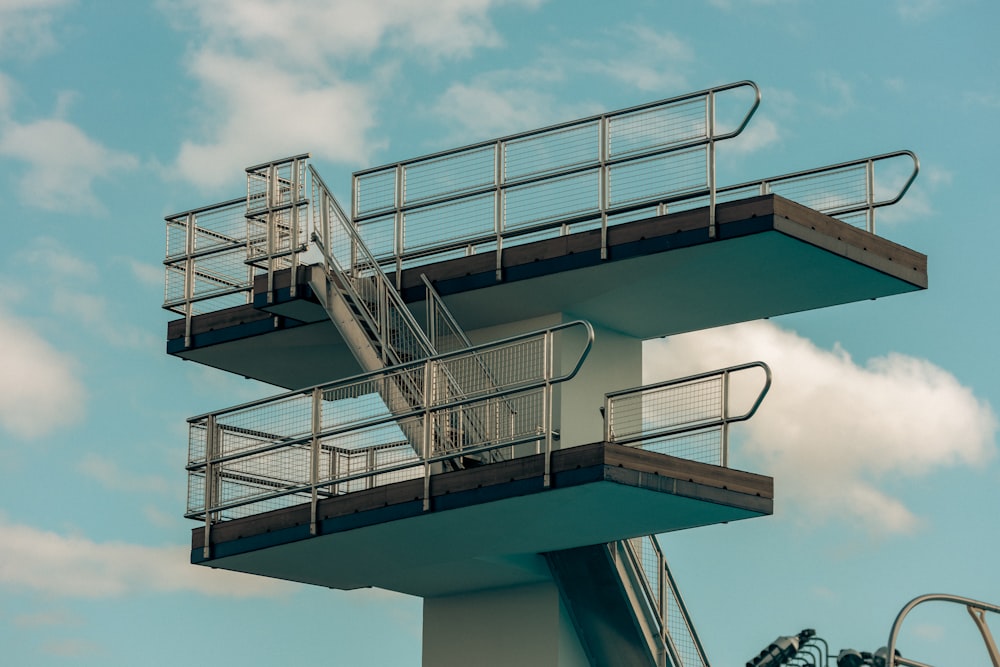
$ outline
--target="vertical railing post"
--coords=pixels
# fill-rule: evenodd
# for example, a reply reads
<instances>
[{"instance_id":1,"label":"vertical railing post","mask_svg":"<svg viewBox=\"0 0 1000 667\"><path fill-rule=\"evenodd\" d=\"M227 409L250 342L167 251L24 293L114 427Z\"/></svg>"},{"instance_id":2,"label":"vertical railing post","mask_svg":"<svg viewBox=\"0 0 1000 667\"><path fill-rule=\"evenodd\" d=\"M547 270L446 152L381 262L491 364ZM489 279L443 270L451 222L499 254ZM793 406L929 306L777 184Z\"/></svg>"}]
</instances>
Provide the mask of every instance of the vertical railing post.
<instances>
[{"instance_id":1,"label":"vertical railing post","mask_svg":"<svg viewBox=\"0 0 1000 667\"><path fill-rule=\"evenodd\" d=\"M721 467L728 467L728 421L729 413L728 409L729 399L729 385L730 371L726 370L723 374L721 392L721 413L722 421L720 463Z\"/></svg>"},{"instance_id":2,"label":"vertical railing post","mask_svg":"<svg viewBox=\"0 0 1000 667\"><path fill-rule=\"evenodd\" d=\"M609 396L605 395L604 402L603 416L604 418L604 440L609 443L613 441L613 431L612 427L613 409L613 404L612 400Z\"/></svg>"},{"instance_id":3,"label":"vertical railing post","mask_svg":"<svg viewBox=\"0 0 1000 667\"><path fill-rule=\"evenodd\" d=\"M205 521L203 551L203 558L211 558L211 530L215 501L217 494L215 476L215 466L212 462L216 455L217 442L216 419L214 415L209 415L206 420L206 437L205 458L206 466L204 490L204 499Z\"/></svg>"},{"instance_id":4,"label":"vertical railing post","mask_svg":"<svg viewBox=\"0 0 1000 667\"><path fill-rule=\"evenodd\" d=\"M874 200L875 196L874 187L874 160L869 159L866 164L866 202L867 206L866 213L866 221L867 231L873 234L875 233L875 213Z\"/></svg>"},{"instance_id":5,"label":"vertical railing post","mask_svg":"<svg viewBox=\"0 0 1000 667\"><path fill-rule=\"evenodd\" d=\"M298 246L300 235L300 222L299 209L300 195L299 191L300 183L300 159L296 158L292 163L290 202L292 208L290 210L291 216L289 249L291 253L290 263L291 277L289 294L293 299L296 295L297 273L299 262L299 251Z\"/></svg>"},{"instance_id":6,"label":"vertical railing post","mask_svg":"<svg viewBox=\"0 0 1000 667\"><path fill-rule=\"evenodd\" d=\"M552 332L545 332L543 339L543 376L544 380L543 399L543 422L545 431L544 438L545 443L544 452L544 464L543 487L550 487L551 459L553 445L553 387L552 383L553 349Z\"/></svg>"},{"instance_id":7,"label":"vertical railing post","mask_svg":"<svg viewBox=\"0 0 1000 667\"><path fill-rule=\"evenodd\" d=\"M610 156L610 120L607 115L602 115L599 124L599 158L600 162L599 175L599 208L601 216L601 259L606 260L608 255L607 248L608 218L607 212L610 205L610 168L607 164Z\"/></svg>"},{"instance_id":8,"label":"vertical railing post","mask_svg":"<svg viewBox=\"0 0 1000 667\"><path fill-rule=\"evenodd\" d=\"M495 278L498 282L502 280L502 265L503 237L505 225L505 191L504 187L506 168L505 159L506 143L499 139L495 146L494 175L494 231L496 242L496 255Z\"/></svg>"},{"instance_id":9,"label":"vertical railing post","mask_svg":"<svg viewBox=\"0 0 1000 667\"><path fill-rule=\"evenodd\" d=\"M192 323L196 270L193 255L196 249L197 219L195 213L188 213L186 223L185 253L186 252L184 277L185 323L184 344L187 349L192 345L192 335L191 331Z\"/></svg>"},{"instance_id":10,"label":"vertical railing post","mask_svg":"<svg viewBox=\"0 0 1000 667\"><path fill-rule=\"evenodd\" d=\"M315 536L318 532L318 484L319 480L320 434L322 423L322 391L319 387L312 389L311 404L311 429L312 435L311 448L310 482L311 492L310 519L310 534Z\"/></svg>"},{"instance_id":11,"label":"vertical railing post","mask_svg":"<svg viewBox=\"0 0 1000 667\"><path fill-rule=\"evenodd\" d=\"M422 400L424 408L423 412L422 437L421 450L423 459L424 477L424 489L423 510L428 512L431 508L430 485L431 471L430 459L433 453L431 444L432 436L432 412L434 381L433 375L434 371L434 362L428 359L424 365L423 395Z\"/></svg>"},{"instance_id":12,"label":"vertical railing post","mask_svg":"<svg viewBox=\"0 0 1000 667\"><path fill-rule=\"evenodd\" d=\"M708 155L707 176L709 183L709 238L715 238L717 234L716 211L716 156L715 133L715 92L710 90L707 97L706 118L708 138Z\"/></svg>"},{"instance_id":13,"label":"vertical railing post","mask_svg":"<svg viewBox=\"0 0 1000 667\"><path fill-rule=\"evenodd\" d=\"M396 284L397 289L402 289L402 256L405 251L405 231L404 227L405 221L403 208L405 204L406 192L405 177L406 173L404 164L396 164L394 186L394 204L395 208L394 223L394 240ZM354 259L352 256L352 266Z\"/></svg>"},{"instance_id":14,"label":"vertical railing post","mask_svg":"<svg viewBox=\"0 0 1000 667\"><path fill-rule=\"evenodd\" d=\"M265 198L267 222L266 226L267 280L266 302L269 304L273 302L274 294L274 265L277 242L277 225L274 208L279 194L275 191L277 180L276 165L272 164L266 168Z\"/></svg>"}]
</instances>

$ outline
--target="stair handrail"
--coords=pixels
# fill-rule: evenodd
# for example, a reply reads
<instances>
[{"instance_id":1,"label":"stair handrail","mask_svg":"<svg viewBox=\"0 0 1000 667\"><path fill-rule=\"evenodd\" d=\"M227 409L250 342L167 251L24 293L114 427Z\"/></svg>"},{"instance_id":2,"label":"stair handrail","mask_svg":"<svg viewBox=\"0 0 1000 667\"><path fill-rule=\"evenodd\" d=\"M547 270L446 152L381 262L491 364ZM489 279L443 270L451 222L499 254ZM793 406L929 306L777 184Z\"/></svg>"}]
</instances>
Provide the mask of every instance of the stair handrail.
<instances>
[{"instance_id":1,"label":"stair handrail","mask_svg":"<svg viewBox=\"0 0 1000 667\"><path fill-rule=\"evenodd\" d=\"M314 197L314 206L319 206L320 215L314 221L313 239L321 249L325 266L328 270L332 269L350 293L355 302L367 315L386 350L390 350L395 358L393 364L407 362L393 344L386 330L389 307L397 313L419 348L416 360L434 356L435 349L403 301L395 287L388 279L380 265L371 254L356 228L313 166L309 164L308 168L313 186L319 189L320 197ZM366 266L370 267L372 275L377 282L377 292L379 313L372 313L368 302L358 293L355 283L359 255ZM332 247L329 226L334 223L338 224L340 231L346 234L350 242L351 267L341 266ZM318 225L321 236L314 231Z\"/></svg>"},{"instance_id":2,"label":"stair handrail","mask_svg":"<svg viewBox=\"0 0 1000 667\"><path fill-rule=\"evenodd\" d=\"M206 440L202 452L196 455L192 446L187 467L189 474L203 473L208 479L215 471L212 467L234 460L253 457L282 448L318 446L321 439L421 415L427 416L480 402L541 390L549 392L553 385L571 380L576 376L590 352L594 338L593 328L586 321L578 320L535 331L401 365L259 399L189 418L193 443L195 430L204 429ZM548 357L553 349L555 336L566 329L584 328L586 339L573 366L555 375L548 360L543 365L540 378L523 383L516 383L489 395L458 398L432 404L426 395L421 404L402 414L391 412L343 425L323 428L316 415L318 397L342 387L378 380L391 373L403 373L440 367L450 360L471 354L483 354L492 349L499 349L541 336ZM287 403L292 399L313 400L313 431L285 437L278 433L266 433L274 440L228 454L215 451L210 441L221 425L217 425L218 420L227 415L268 405ZM366 476L380 475L401 468L428 465L454 457L454 452L437 453L422 446L417 452L417 460L394 467L380 468L341 478L291 485L270 493L229 502L210 503L211 494L206 486L203 505L190 510L185 516L189 518L205 517L207 525L219 512L275 498L309 491L317 486L344 482ZM551 456L552 430L550 422L545 429L527 434L517 441L544 440L546 457ZM508 446L511 441L467 448L461 453L473 453ZM552 413L550 406L543 411L543 421L551 422Z\"/></svg>"},{"instance_id":3,"label":"stair handrail","mask_svg":"<svg viewBox=\"0 0 1000 667\"><path fill-rule=\"evenodd\" d=\"M685 640L696 652L698 660L697 667L710 667L704 648L695 630L688 611L680 595L664 554L654 534L620 541L630 557L629 565L638 573L647 604L656 613L664 643L673 667L693 667L683 661L683 653L678 646L678 641L670 627L671 619L669 612L668 596L673 599L679 613L681 624L678 629L685 633ZM658 581L655 591L643 564L643 560L636 548L635 541L640 541L651 548L655 557Z\"/></svg>"}]
</instances>

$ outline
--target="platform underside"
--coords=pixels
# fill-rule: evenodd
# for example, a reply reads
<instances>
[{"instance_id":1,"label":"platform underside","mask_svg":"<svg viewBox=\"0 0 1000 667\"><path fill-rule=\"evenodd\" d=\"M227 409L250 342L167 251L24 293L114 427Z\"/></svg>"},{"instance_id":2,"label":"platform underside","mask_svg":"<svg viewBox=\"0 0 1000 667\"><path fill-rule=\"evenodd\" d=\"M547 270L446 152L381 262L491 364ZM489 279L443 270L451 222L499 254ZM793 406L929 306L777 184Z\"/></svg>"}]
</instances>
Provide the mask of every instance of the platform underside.
<instances>
[{"instance_id":1,"label":"platform underside","mask_svg":"<svg viewBox=\"0 0 1000 667\"><path fill-rule=\"evenodd\" d=\"M649 534L659 533L771 514L773 505L773 480L768 477L690 461L619 445L599 443L553 452L551 485L544 487L544 461L540 455L432 476L430 510L424 511L422 478L326 499L319 504L316 536L310 533L310 512L307 504L213 526L211 558L203 557L204 527L192 531L192 561L203 565L341 589L371 586L425 597L551 580L549 569L539 554Z\"/></svg>"},{"instance_id":2,"label":"platform underside","mask_svg":"<svg viewBox=\"0 0 1000 667\"><path fill-rule=\"evenodd\" d=\"M927 287L926 256L777 196L769 195L718 205L718 238L709 238L708 209L697 209L609 227L606 259L601 257L601 230L591 230L505 248L500 279L496 278L496 252L487 252L404 270L401 276L403 298L420 318L425 296L420 274L427 274L463 328L476 340L476 330L553 314L589 320L596 325L642 339L651 338L914 291ZM358 373L357 364L306 283L307 266L295 275L296 293L292 296L290 271L278 276L272 305L266 303L265 293L255 293L255 303L194 317L191 347L184 348L183 321L171 322L168 328L168 353L283 387L296 388Z\"/></svg>"}]
</instances>

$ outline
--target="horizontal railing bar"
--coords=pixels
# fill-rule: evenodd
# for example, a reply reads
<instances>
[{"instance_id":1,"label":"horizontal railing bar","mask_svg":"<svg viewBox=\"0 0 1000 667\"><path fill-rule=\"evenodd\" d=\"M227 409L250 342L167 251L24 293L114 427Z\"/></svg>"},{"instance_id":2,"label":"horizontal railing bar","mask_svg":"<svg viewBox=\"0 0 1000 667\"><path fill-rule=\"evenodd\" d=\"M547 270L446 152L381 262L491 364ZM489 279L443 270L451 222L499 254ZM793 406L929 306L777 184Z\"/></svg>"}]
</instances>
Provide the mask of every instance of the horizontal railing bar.
<instances>
[{"instance_id":1,"label":"horizontal railing bar","mask_svg":"<svg viewBox=\"0 0 1000 667\"><path fill-rule=\"evenodd\" d=\"M311 153L308 152L280 159L270 161L266 162L246 168L245 172L249 174L256 171L273 166L276 166L281 164L295 162L293 161L307 159L311 157Z\"/></svg>"},{"instance_id":2,"label":"horizontal railing bar","mask_svg":"<svg viewBox=\"0 0 1000 667\"><path fill-rule=\"evenodd\" d=\"M741 125L734 132L717 136L716 140L728 138L741 132L760 103L760 92L758 87L753 81L743 80L681 95L676 97L645 103L627 108L552 125L524 132L483 141L457 148L437 152L406 160L391 163L354 172L354 178L391 169L397 166L407 166L448 156L527 138L550 132L567 129L608 118L612 118L662 106L667 106L706 96L712 93L718 93L742 87L751 87L756 93L756 102Z\"/></svg>"},{"instance_id":3,"label":"horizontal railing bar","mask_svg":"<svg viewBox=\"0 0 1000 667\"><path fill-rule=\"evenodd\" d=\"M560 376L561 381L572 379L581 367L593 344L593 330L590 324L582 319L560 324L545 329L515 335L507 338L478 345L474 347L439 354L422 360L414 361L384 369L356 375L333 383L322 383L272 396L258 399L217 411L206 413L188 418L189 424L206 419L211 416L218 416L301 395L307 395L316 389L329 391L339 387L385 377L386 373L394 375L421 367L429 362L436 362L460 357L464 355L472 356L474 352L479 352L493 348L499 348L512 343L549 333L553 333L578 326L584 326L588 334L588 342L580 360L570 375ZM527 390L519 386L518 391Z\"/></svg>"},{"instance_id":4,"label":"horizontal railing bar","mask_svg":"<svg viewBox=\"0 0 1000 667\"><path fill-rule=\"evenodd\" d=\"M914 152L907 150L901 150L860 159L800 171L762 179L758 179L735 185L726 186L718 189L716 193L721 194L746 188L812 176L834 171L845 168L864 165L870 162L876 162L899 157L911 157L915 168L897 196L890 200L855 206L845 210L835 209L838 213L847 213L892 205L900 201L914 181L919 171L919 159Z\"/></svg>"},{"instance_id":5,"label":"horizontal railing bar","mask_svg":"<svg viewBox=\"0 0 1000 667\"><path fill-rule=\"evenodd\" d=\"M527 176L517 180L483 186L475 189L464 190L457 193L435 198L420 200L412 204L405 204L397 208L392 206L365 213L354 218L355 224L384 216L391 212L400 211L406 213L468 199L496 192L498 190L506 191L519 187L538 184L601 169L660 155L665 155L708 144L712 139L705 138L683 144L650 150L642 153L632 154L617 158L612 158L604 161L596 160L581 166L577 165L564 170L539 175ZM714 140L720 140L716 136Z\"/></svg>"},{"instance_id":6,"label":"horizontal railing bar","mask_svg":"<svg viewBox=\"0 0 1000 667\"><path fill-rule=\"evenodd\" d=\"M231 253L235 250L244 250L246 246L245 240L231 245L224 245L214 246L189 253L177 254L168 256L163 261L163 265L175 265L180 264L189 259L199 259L203 257L218 254Z\"/></svg>"},{"instance_id":7,"label":"horizontal railing bar","mask_svg":"<svg viewBox=\"0 0 1000 667\"><path fill-rule=\"evenodd\" d=\"M191 304L241 293L249 292L251 288L248 284L247 286L233 288L207 294L196 295L186 298L165 302L162 307L169 310L183 314L186 312L177 310L177 306L191 303Z\"/></svg>"},{"instance_id":8,"label":"horizontal railing bar","mask_svg":"<svg viewBox=\"0 0 1000 667\"><path fill-rule=\"evenodd\" d=\"M353 422L316 433L315 437L319 439L332 437L375 426L399 422L409 418L418 417L426 414L435 415L452 411L458 408L473 404L501 400L509 396L536 391L544 386L545 380L539 380L525 387L518 387L498 393L475 397L469 397L430 407L411 407L408 411L385 414L359 422ZM292 438L279 438L253 449L246 449L207 460L209 464L223 463L253 456L282 448L299 446L309 444L315 435L311 433ZM207 463L203 458L200 463L188 465L189 470L203 466Z\"/></svg>"},{"instance_id":9,"label":"horizontal railing bar","mask_svg":"<svg viewBox=\"0 0 1000 667\"><path fill-rule=\"evenodd\" d=\"M362 479L385 474L389 474L410 468L419 467L465 455L514 446L538 440L544 436L539 434L531 437L522 437L515 439L438 455L427 459L418 459L373 470L367 470L337 478L317 481L316 486L328 486L338 484L345 484ZM221 512L239 507L299 493L311 492L313 484L291 486L282 490L251 498L243 499L185 514L185 518L203 517L206 512L210 513Z\"/></svg>"},{"instance_id":10,"label":"horizontal railing bar","mask_svg":"<svg viewBox=\"0 0 1000 667\"><path fill-rule=\"evenodd\" d=\"M246 203L246 195L241 197L226 201L207 205L200 207L165 216L165 221L169 222L178 222L178 219L189 215L202 213L218 209L230 207L242 203Z\"/></svg>"}]
</instances>

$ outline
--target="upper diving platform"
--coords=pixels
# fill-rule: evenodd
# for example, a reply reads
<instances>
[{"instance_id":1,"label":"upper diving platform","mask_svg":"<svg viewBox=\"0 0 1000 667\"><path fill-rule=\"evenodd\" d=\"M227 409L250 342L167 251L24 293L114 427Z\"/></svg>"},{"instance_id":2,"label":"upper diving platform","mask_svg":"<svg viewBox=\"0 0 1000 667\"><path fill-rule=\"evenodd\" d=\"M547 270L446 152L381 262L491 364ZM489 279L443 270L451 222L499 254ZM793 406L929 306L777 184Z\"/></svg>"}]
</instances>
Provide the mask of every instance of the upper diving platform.
<instances>
[{"instance_id":1,"label":"upper diving platform","mask_svg":"<svg viewBox=\"0 0 1000 667\"><path fill-rule=\"evenodd\" d=\"M168 217L166 308L185 316L168 324L167 350L170 354L287 388L312 384L362 371L311 285L313 274L324 269L321 248L328 247L344 266L385 272L417 319L425 318L425 275L475 342L477 332L509 322L551 316L582 319L634 338L645 339L919 290L927 287L927 257L875 234L875 209L899 201L918 171L916 157L907 150L720 188L714 184L714 144L729 135L685 141L663 139L612 160L610 142L594 129L594 164L547 170L525 182L502 177L510 149L536 142L535 153L547 155L584 127L612 132L617 115L611 114L526 136L504 139L354 175L352 217L343 212L304 155L248 169L248 197ZM451 180L471 169L469 155L489 166L490 184L462 189ZM892 196L875 197L888 188L875 175L912 164L908 178ZM620 114L648 116L671 127L680 101ZM527 223L520 199L540 197L535 188L558 200ZM431 167L441 193L406 195ZM374 213L366 213L361 203L386 188L397 193ZM629 193L626 203L614 200L615 187ZM647 169L670 181L664 185L644 174Z\"/></svg>"}]
</instances>

